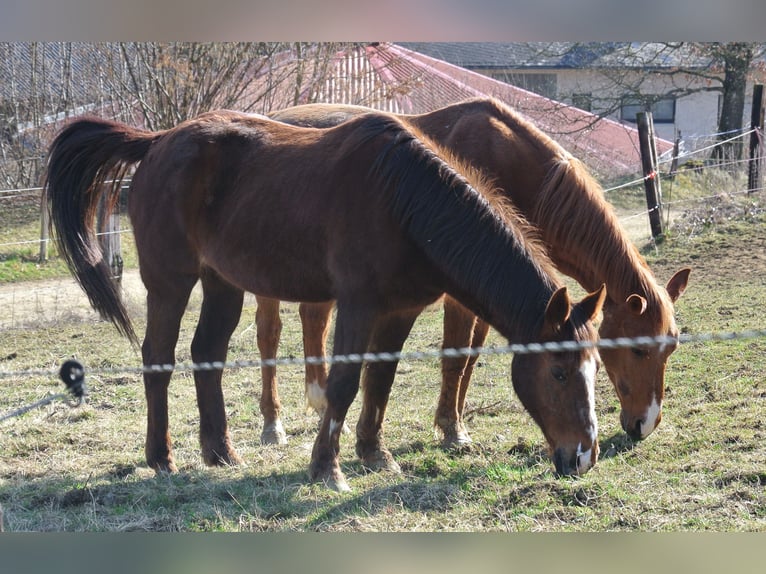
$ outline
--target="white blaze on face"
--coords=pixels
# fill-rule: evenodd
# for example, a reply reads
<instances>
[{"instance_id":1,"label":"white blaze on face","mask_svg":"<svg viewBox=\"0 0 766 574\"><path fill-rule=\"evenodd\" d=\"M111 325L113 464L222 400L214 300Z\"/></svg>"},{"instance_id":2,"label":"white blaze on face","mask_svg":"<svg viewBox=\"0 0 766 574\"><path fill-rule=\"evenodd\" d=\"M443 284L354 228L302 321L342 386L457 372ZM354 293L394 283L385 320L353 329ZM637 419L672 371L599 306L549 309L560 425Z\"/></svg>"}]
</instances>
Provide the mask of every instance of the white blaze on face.
<instances>
[{"instance_id":1,"label":"white blaze on face","mask_svg":"<svg viewBox=\"0 0 766 574\"><path fill-rule=\"evenodd\" d=\"M577 470L576 468L578 474L583 474L589 470L592 464L592 449L589 449L583 452L581 449L581 444L578 444L577 453Z\"/></svg>"},{"instance_id":2,"label":"white blaze on face","mask_svg":"<svg viewBox=\"0 0 766 574\"><path fill-rule=\"evenodd\" d=\"M595 410L595 381L598 368L597 356L593 353L590 353L587 358L580 366L580 373L585 383L587 395L588 412L582 414L589 421L588 430L589 442L585 451L582 450L582 443L578 444L576 454L577 474L583 474L589 470L592 466L593 446L596 442L598 433L597 420Z\"/></svg>"},{"instance_id":3,"label":"white blaze on face","mask_svg":"<svg viewBox=\"0 0 766 574\"><path fill-rule=\"evenodd\" d=\"M656 396L654 394L652 402L648 409L644 422L641 423L641 437L644 438L651 434L656 427L661 410L661 406L657 401Z\"/></svg>"},{"instance_id":4,"label":"white blaze on face","mask_svg":"<svg viewBox=\"0 0 766 574\"><path fill-rule=\"evenodd\" d=\"M580 368L580 372L586 384L587 394L587 399L589 407L589 411L586 416L590 422L590 431L591 445L597 440L598 429L597 426L597 419L595 411L595 383L598 365L597 360L594 354L590 354L587 360L583 362ZM590 449L582 454L590 453ZM578 448L578 454L580 449Z\"/></svg>"}]
</instances>

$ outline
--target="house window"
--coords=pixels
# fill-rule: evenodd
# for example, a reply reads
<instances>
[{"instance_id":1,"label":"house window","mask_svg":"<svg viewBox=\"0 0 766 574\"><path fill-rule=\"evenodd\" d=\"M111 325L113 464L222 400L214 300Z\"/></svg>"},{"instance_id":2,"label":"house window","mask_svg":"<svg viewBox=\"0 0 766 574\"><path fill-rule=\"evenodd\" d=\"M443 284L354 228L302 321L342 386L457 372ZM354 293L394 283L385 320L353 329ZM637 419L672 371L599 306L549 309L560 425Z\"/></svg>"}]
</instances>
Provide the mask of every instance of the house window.
<instances>
[{"instance_id":1,"label":"house window","mask_svg":"<svg viewBox=\"0 0 766 574\"><path fill-rule=\"evenodd\" d=\"M578 93L572 95L572 105L578 108L587 112L592 112L592 95L589 91L589 93Z\"/></svg>"},{"instance_id":2,"label":"house window","mask_svg":"<svg viewBox=\"0 0 766 574\"><path fill-rule=\"evenodd\" d=\"M652 112L653 123L675 123L675 98L649 99L624 98L621 107L621 120L636 123L636 114L640 112Z\"/></svg>"},{"instance_id":3,"label":"house window","mask_svg":"<svg viewBox=\"0 0 766 574\"><path fill-rule=\"evenodd\" d=\"M487 74L494 79L510 84L534 93L553 99L557 97L557 78L556 74L533 73L516 73L508 71L492 71Z\"/></svg>"}]
</instances>

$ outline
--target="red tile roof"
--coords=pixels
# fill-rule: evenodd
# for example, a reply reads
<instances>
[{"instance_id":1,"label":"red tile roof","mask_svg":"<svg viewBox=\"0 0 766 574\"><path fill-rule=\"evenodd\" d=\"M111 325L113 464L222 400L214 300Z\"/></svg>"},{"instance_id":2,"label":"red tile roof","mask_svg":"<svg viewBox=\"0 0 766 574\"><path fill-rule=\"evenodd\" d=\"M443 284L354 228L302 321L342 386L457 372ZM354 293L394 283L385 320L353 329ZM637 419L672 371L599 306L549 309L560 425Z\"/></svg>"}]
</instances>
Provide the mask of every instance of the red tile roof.
<instances>
[{"instance_id":1,"label":"red tile roof","mask_svg":"<svg viewBox=\"0 0 766 574\"><path fill-rule=\"evenodd\" d=\"M641 173L641 166L637 130L631 126L598 116L446 62L432 58L391 43L368 45L365 50L367 59L380 80L391 87L388 97L394 100L385 109L407 113L423 113L467 98L480 96L497 98L525 115L541 129L556 140L601 176L611 178L624 175ZM673 143L666 140L656 139L658 155L672 149ZM372 102L370 107L381 107Z\"/></svg>"}]
</instances>

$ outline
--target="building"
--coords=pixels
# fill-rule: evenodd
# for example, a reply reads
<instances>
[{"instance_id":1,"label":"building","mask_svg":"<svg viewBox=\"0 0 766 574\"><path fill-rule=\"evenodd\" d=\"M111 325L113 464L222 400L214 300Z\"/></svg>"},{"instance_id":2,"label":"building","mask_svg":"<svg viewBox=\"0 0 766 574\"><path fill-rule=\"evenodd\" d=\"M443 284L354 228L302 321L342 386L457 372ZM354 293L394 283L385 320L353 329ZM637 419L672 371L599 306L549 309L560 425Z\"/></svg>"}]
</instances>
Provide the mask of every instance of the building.
<instances>
[{"instance_id":1,"label":"building","mask_svg":"<svg viewBox=\"0 0 766 574\"><path fill-rule=\"evenodd\" d=\"M723 70L714 68L710 59L689 45L677 46L666 43L603 42L599 43L485 43L481 42L435 43L403 43L403 47L456 65L613 120L634 124L637 111L652 111L656 136L673 141L680 133L690 149L698 148L706 138L717 132L722 92L708 90L713 84L711 77L723 78ZM748 126L753 79L761 84L764 79L764 60L761 54L746 92L744 125ZM680 72L681 67L689 73Z\"/></svg>"}]
</instances>

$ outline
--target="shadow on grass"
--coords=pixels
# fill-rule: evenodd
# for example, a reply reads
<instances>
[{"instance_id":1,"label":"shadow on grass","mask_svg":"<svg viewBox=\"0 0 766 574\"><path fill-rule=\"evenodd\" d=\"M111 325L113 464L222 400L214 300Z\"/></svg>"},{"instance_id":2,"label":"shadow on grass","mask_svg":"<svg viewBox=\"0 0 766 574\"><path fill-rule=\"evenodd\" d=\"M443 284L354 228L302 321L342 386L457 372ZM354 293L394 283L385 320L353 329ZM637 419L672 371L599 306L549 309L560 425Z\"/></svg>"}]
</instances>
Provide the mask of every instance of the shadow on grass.
<instances>
[{"instance_id":1,"label":"shadow on grass","mask_svg":"<svg viewBox=\"0 0 766 574\"><path fill-rule=\"evenodd\" d=\"M469 500L481 500L489 493L528 486L530 481L557 481L543 448L538 445L518 444L505 453L475 444L471 455L461 452L446 452L436 445L415 441L391 450L404 472L396 475L369 471L358 459L342 463L342 469L353 489L351 493L339 494L330 491L321 483L310 483L307 469L279 471L252 466L233 477L202 468L151 476L143 462L123 463L82 480L71 476L8 481L0 489L0 502L4 507L9 529L106 531L111 530L129 531L294 530L322 530L398 529L395 523L386 526L387 516L399 516L402 509L411 513L454 513ZM59 517L47 524L40 516L49 512ZM529 471L536 468L545 468L540 472ZM491 473L501 467L497 476Z\"/></svg>"},{"instance_id":2,"label":"shadow on grass","mask_svg":"<svg viewBox=\"0 0 766 574\"><path fill-rule=\"evenodd\" d=\"M632 439L624 432L617 432L610 437L601 439L599 443L600 449L600 460L608 459L633 450L639 442Z\"/></svg>"}]
</instances>

